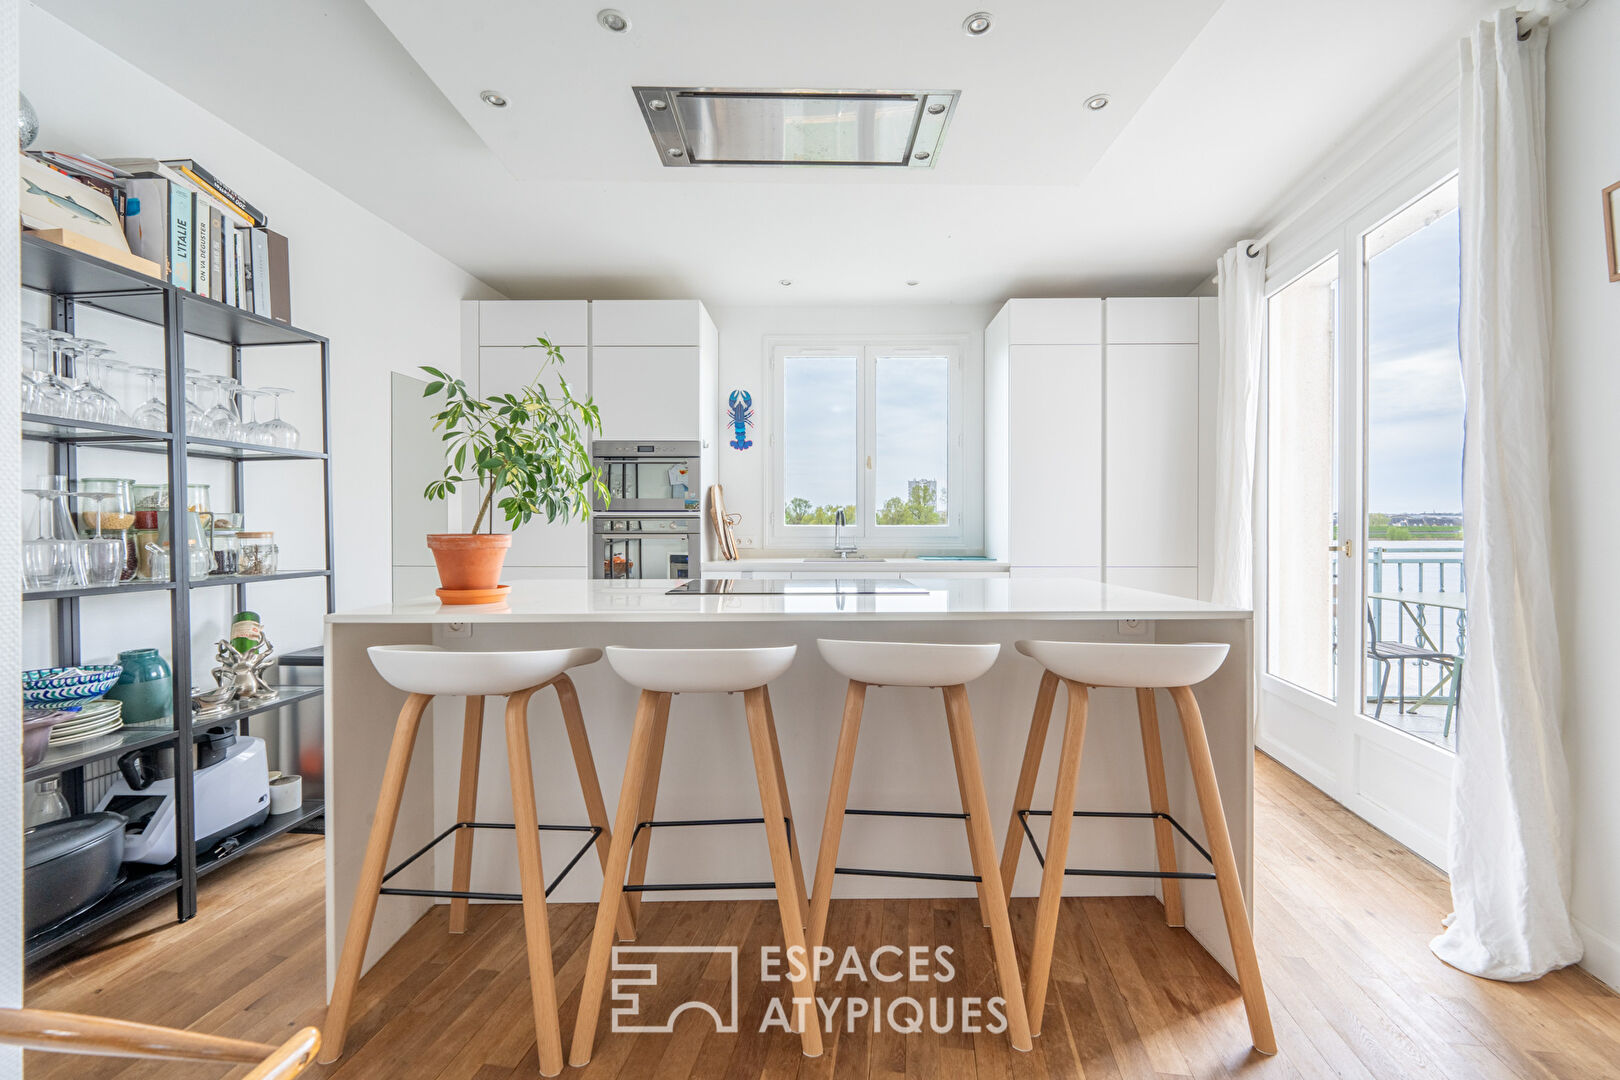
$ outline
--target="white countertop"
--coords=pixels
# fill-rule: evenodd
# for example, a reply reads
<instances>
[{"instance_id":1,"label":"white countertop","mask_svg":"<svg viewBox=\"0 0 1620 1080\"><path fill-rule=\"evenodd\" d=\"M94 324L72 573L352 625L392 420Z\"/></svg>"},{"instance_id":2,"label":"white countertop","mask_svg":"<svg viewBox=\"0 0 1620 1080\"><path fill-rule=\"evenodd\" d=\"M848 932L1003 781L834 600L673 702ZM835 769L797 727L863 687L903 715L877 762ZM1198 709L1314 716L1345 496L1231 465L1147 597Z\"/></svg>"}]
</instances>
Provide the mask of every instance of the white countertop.
<instances>
[{"instance_id":1,"label":"white countertop","mask_svg":"<svg viewBox=\"0 0 1620 1080\"><path fill-rule=\"evenodd\" d=\"M938 577L908 572L906 579L929 590L925 595L666 595L674 581L531 580L515 582L505 602L491 605L443 605L434 597L337 612L326 616L328 623L433 623L670 622L876 620L910 621L1024 619L1048 620L1157 620L1248 619L1252 612L1080 578L1015 579Z\"/></svg>"},{"instance_id":2,"label":"white countertop","mask_svg":"<svg viewBox=\"0 0 1620 1080\"><path fill-rule=\"evenodd\" d=\"M743 572L839 571L846 570L854 574L865 573L903 572L910 574L939 574L973 572L1005 572L1011 567L1009 562L984 559L926 559L910 557L840 560L824 557L768 557L744 556L736 560L705 560L702 565L704 575L732 574Z\"/></svg>"}]
</instances>

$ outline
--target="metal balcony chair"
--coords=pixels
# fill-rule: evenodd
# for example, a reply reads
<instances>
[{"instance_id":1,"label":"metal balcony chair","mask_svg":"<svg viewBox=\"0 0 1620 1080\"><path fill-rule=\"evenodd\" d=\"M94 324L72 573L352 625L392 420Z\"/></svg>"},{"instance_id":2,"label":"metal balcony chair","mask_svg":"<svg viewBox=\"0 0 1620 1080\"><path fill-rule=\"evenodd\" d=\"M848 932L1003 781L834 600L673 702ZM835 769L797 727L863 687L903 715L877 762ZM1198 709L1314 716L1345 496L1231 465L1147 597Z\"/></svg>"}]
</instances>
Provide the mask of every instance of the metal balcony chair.
<instances>
[{"instance_id":1,"label":"metal balcony chair","mask_svg":"<svg viewBox=\"0 0 1620 1080\"><path fill-rule=\"evenodd\" d=\"M255 1066L242 1080L292 1080L313 1063L320 1043L320 1032L312 1027L302 1029L278 1046L258 1043L157 1026L70 1013L0 1007L0 1044L53 1053L224 1064L249 1064Z\"/></svg>"},{"instance_id":2,"label":"metal balcony chair","mask_svg":"<svg viewBox=\"0 0 1620 1080\"><path fill-rule=\"evenodd\" d=\"M1387 698L1387 685L1392 664L1396 666L1398 708L1404 713L1407 700L1404 685L1404 663L1411 660L1435 662L1445 666L1453 680L1452 692L1448 701L1443 734L1449 737L1455 711L1460 700L1460 681L1457 668L1461 658L1457 655L1429 647L1379 639L1378 629L1370 602L1366 608L1368 633L1367 656L1381 665L1381 673L1375 719L1381 718L1381 710Z\"/></svg>"}]
</instances>

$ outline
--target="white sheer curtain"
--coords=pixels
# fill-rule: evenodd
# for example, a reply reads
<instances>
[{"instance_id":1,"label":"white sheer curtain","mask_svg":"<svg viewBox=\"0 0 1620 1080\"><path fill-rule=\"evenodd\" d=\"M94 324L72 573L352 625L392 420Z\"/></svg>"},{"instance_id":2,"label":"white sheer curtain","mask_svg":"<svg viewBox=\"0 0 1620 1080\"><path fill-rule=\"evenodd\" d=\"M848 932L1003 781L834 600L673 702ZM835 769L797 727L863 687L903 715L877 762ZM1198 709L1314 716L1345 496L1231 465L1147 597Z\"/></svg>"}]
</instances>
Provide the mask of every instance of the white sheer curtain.
<instances>
[{"instance_id":1,"label":"white sheer curtain","mask_svg":"<svg viewBox=\"0 0 1620 1080\"><path fill-rule=\"evenodd\" d=\"M1546 228L1544 109L1546 26L1518 41L1514 9L1506 8L1463 43L1460 185L1462 224L1461 352L1466 408L1463 499L1469 636L1463 678L1449 848L1454 913L1430 947L1443 961L1475 975L1502 980L1528 980L1581 959L1583 948L1567 911L1571 865L1568 774L1561 736L1561 671L1550 567L1549 460L1550 270Z\"/></svg>"},{"instance_id":2,"label":"white sheer curtain","mask_svg":"<svg viewBox=\"0 0 1620 1080\"><path fill-rule=\"evenodd\" d=\"M1252 604L1254 492L1260 368L1264 334L1264 290L1266 258L1264 248L1251 257L1252 240L1236 244L1218 260L1217 271L1220 354L1217 381L1215 482L1213 539L1212 602L1245 608Z\"/></svg>"}]
</instances>

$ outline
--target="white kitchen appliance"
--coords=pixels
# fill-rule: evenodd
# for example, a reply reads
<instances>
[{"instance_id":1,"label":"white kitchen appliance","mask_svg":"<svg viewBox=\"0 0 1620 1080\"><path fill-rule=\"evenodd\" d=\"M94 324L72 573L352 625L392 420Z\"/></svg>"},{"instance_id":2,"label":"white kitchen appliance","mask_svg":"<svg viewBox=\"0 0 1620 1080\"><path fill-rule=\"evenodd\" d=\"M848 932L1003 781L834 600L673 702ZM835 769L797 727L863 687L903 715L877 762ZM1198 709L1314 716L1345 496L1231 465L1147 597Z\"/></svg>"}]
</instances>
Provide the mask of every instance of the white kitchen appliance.
<instances>
[{"instance_id":1,"label":"white kitchen appliance","mask_svg":"<svg viewBox=\"0 0 1620 1080\"><path fill-rule=\"evenodd\" d=\"M209 748L220 756L194 771L194 818L198 853L206 853L228 838L263 823L269 815L268 765L264 740L253 737L234 737L212 741ZM129 819L125 829L124 861L157 865L167 864L177 857L175 778L148 779L138 767L127 767L121 762L121 772L96 809L115 812Z\"/></svg>"}]
</instances>

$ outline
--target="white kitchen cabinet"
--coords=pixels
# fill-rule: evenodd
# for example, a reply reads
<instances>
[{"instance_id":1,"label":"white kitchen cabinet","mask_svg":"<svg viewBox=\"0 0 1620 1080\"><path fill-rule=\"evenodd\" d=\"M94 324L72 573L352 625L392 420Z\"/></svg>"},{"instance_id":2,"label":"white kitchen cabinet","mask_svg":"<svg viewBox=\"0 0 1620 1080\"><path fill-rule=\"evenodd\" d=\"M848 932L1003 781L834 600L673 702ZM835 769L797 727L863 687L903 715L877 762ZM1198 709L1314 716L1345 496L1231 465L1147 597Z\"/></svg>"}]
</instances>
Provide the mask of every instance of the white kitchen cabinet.
<instances>
[{"instance_id":1,"label":"white kitchen cabinet","mask_svg":"<svg viewBox=\"0 0 1620 1080\"><path fill-rule=\"evenodd\" d=\"M702 324L707 318L701 303L695 300L601 300L591 304L592 345L604 346L699 346Z\"/></svg>"},{"instance_id":2,"label":"white kitchen cabinet","mask_svg":"<svg viewBox=\"0 0 1620 1080\"><path fill-rule=\"evenodd\" d=\"M1110 567L1108 571L1108 582L1110 586L1120 586L1146 590L1194 599L1198 598L1199 573L1197 567Z\"/></svg>"},{"instance_id":3,"label":"white kitchen cabinet","mask_svg":"<svg viewBox=\"0 0 1620 1080\"><path fill-rule=\"evenodd\" d=\"M1102 444L1102 347L1095 345L1013 345L1008 349L1007 398L1008 402L1007 543L1006 557L1014 566L1095 566L1101 564Z\"/></svg>"},{"instance_id":4,"label":"white kitchen cabinet","mask_svg":"<svg viewBox=\"0 0 1620 1080\"><path fill-rule=\"evenodd\" d=\"M479 301L477 315L479 323L477 341L480 346L520 346L534 344L537 337L544 337L557 346L584 346L589 344L588 322L589 304L584 300L572 301L539 300L535 301Z\"/></svg>"},{"instance_id":5,"label":"white kitchen cabinet","mask_svg":"<svg viewBox=\"0 0 1620 1080\"><path fill-rule=\"evenodd\" d=\"M1199 555L1199 348L1195 345L1110 345L1106 365L1106 552L1111 581L1114 567L1193 567L1196 571Z\"/></svg>"},{"instance_id":6,"label":"white kitchen cabinet","mask_svg":"<svg viewBox=\"0 0 1620 1080\"><path fill-rule=\"evenodd\" d=\"M704 436L700 419L700 350L695 347L613 347L597 346L592 349L592 392L601 414L603 428L600 439L697 439Z\"/></svg>"},{"instance_id":7,"label":"white kitchen cabinet","mask_svg":"<svg viewBox=\"0 0 1620 1080\"><path fill-rule=\"evenodd\" d=\"M854 570L850 571L793 571L790 577L794 580L892 580L901 578L902 574L898 572L880 572L865 570Z\"/></svg>"},{"instance_id":8,"label":"white kitchen cabinet","mask_svg":"<svg viewBox=\"0 0 1620 1080\"><path fill-rule=\"evenodd\" d=\"M536 575L516 573L520 569L585 570L589 552L589 523L574 518L566 522L548 522L541 516L515 532L505 563L515 571L510 580ZM479 395L484 396L500 393L514 393L533 380L545 355L542 350L508 346L479 349ZM545 370L542 381L549 394L558 392L558 376L569 378L570 386L583 396L589 370L587 349L581 347L562 348L565 362L560 369L554 364ZM469 492L461 497L466 524L470 529L478 508L476 496ZM492 506L495 533L511 531L497 506Z\"/></svg>"},{"instance_id":9,"label":"white kitchen cabinet","mask_svg":"<svg viewBox=\"0 0 1620 1080\"><path fill-rule=\"evenodd\" d=\"M1097 299L1016 299L1008 302L1005 309L1008 316L1008 344L1099 344L1103 343L1102 326L1103 301Z\"/></svg>"},{"instance_id":10,"label":"white kitchen cabinet","mask_svg":"<svg viewBox=\"0 0 1620 1080\"><path fill-rule=\"evenodd\" d=\"M1199 340L1199 299L1193 297L1109 298L1106 302L1106 338L1108 344L1197 344Z\"/></svg>"}]
</instances>

